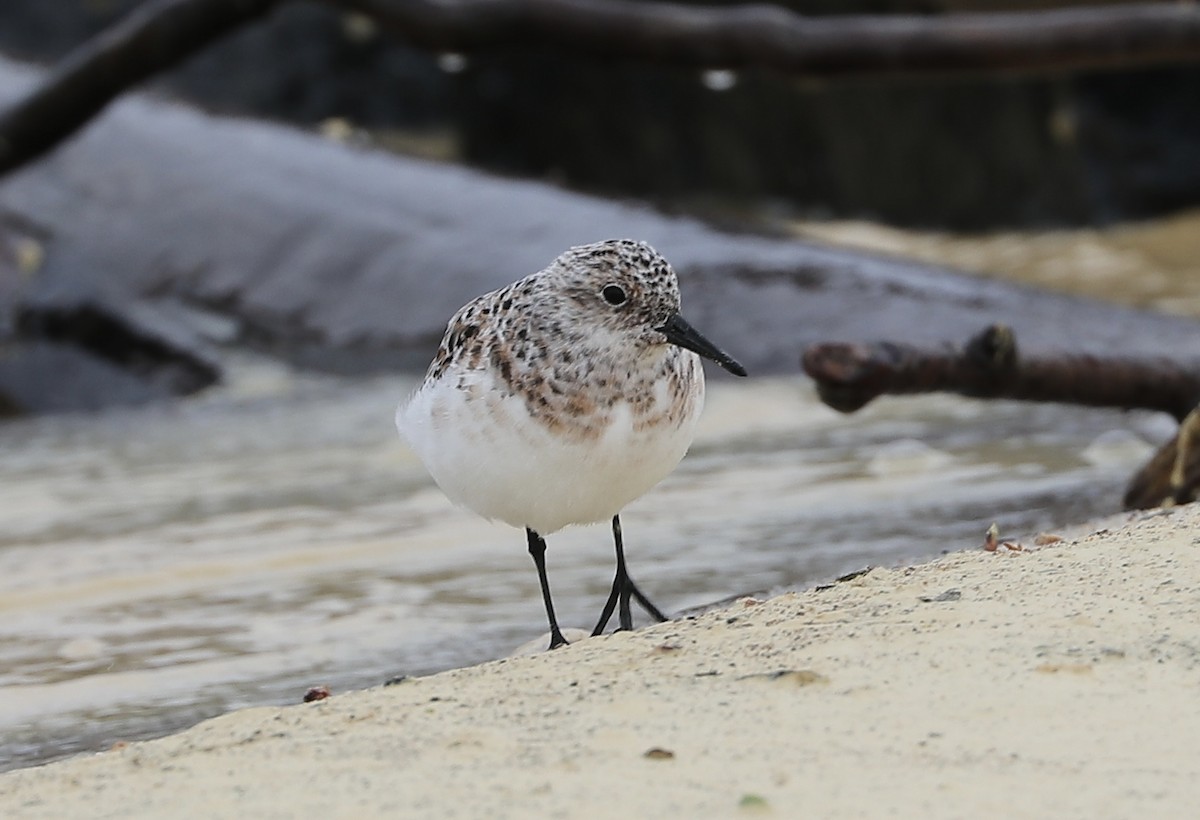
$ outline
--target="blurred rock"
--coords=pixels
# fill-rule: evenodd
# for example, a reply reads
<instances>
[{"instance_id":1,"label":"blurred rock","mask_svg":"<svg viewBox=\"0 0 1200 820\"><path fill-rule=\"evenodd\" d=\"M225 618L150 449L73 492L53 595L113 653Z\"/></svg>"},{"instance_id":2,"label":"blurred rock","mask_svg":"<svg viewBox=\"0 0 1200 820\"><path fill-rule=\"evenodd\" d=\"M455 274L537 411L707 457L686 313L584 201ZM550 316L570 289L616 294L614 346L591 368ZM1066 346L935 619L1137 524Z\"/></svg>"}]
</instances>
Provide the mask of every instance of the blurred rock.
<instances>
[{"instance_id":1,"label":"blurred rock","mask_svg":"<svg viewBox=\"0 0 1200 820\"><path fill-rule=\"evenodd\" d=\"M164 398L164 394L138 376L78 346L31 340L5 343L0 354L0 416L4 416L97 410L110 406L137 405Z\"/></svg>"},{"instance_id":2,"label":"blurred rock","mask_svg":"<svg viewBox=\"0 0 1200 820\"><path fill-rule=\"evenodd\" d=\"M55 260L54 269L65 271L64 275L46 274L45 241L22 232L10 214L0 215L0 416L93 410L112 405L132 405L194 392L220 379L220 365L214 350L199 332L189 310L168 300L151 301L124 290L117 277L98 274L87 259ZM50 242L54 248L69 248L70 244Z\"/></svg>"},{"instance_id":3,"label":"blurred rock","mask_svg":"<svg viewBox=\"0 0 1200 820\"><path fill-rule=\"evenodd\" d=\"M39 294L21 301L16 312L16 334L19 339L45 341L81 349L139 379L152 392L162 395L183 395L194 392L217 381L221 372L217 357L208 347L168 305L158 305L133 296L117 299L87 293L85 289L69 286L59 291Z\"/></svg>"}]
</instances>

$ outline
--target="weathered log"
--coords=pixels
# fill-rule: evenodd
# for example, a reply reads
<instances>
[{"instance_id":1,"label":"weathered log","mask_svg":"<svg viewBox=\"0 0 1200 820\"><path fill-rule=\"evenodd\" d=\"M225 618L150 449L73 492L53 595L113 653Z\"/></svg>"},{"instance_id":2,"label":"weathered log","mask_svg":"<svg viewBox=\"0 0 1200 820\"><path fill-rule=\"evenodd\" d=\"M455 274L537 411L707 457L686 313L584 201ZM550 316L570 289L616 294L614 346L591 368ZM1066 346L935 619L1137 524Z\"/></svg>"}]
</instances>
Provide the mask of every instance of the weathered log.
<instances>
[{"instance_id":1,"label":"weathered log","mask_svg":"<svg viewBox=\"0 0 1200 820\"><path fill-rule=\"evenodd\" d=\"M118 95L151 77L174 66L228 32L269 12L280 0L152 0L75 50L49 75L37 90L0 115L0 176L42 155L91 120Z\"/></svg>"},{"instance_id":2,"label":"weathered log","mask_svg":"<svg viewBox=\"0 0 1200 820\"><path fill-rule=\"evenodd\" d=\"M1028 71L1067 70L1167 63L1200 59L1200 9L1177 3L1150 3L1013 12L930 15L869 15L808 17L775 5L694 6L677 3L619 0L323 0L332 5L365 13L418 45L437 50L473 50L497 46L534 46L700 67L761 67L797 75L828 77L903 72Z\"/></svg>"},{"instance_id":3,"label":"weathered log","mask_svg":"<svg viewBox=\"0 0 1200 820\"><path fill-rule=\"evenodd\" d=\"M992 325L960 346L929 348L885 342L866 344L823 343L807 347L802 358L804 369L817 383L818 393L826 404L844 413L854 412L883 394L900 395L933 392L951 392L970 397L1066 403L1094 407L1155 410L1169 413L1182 423L1177 434L1160 448L1129 483L1123 502L1127 510L1193 502L1200 494L1200 360L1191 363L1160 357L1134 357L1056 354L1020 357L1014 333L1004 325Z\"/></svg>"},{"instance_id":4,"label":"weathered log","mask_svg":"<svg viewBox=\"0 0 1200 820\"><path fill-rule=\"evenodd\" d=\"M1163 445L1130 481L1123 499L1125 509L1140 509L1189 503L1200 499L1200 405L1183 420L1177 434Z\"/></svg>"},{"instance_id":5,"label":"weathered log","mask_svg":"<svg viewBox=\"0 0 1200 820\"><path fill-rule=\"evenodd\" d=\"M819 394L825 403L842 412L854 412L881 395L950 392L972 397L1067 403L1095 407L1161 410L1181 420L1200 403L1200 362L1186 363L1168 358L1083 354L1044 354L1034 357L1019 356L1014 332L1005 325L992 325L961 346L949 345L935 349L885 342L866 344L823 343L808 347L801 356L804 369L817 383Z\"/></svg>"},{"instance_id":6,"label":"weathered log","mask_svg":"<svg viewBox=\"0 0 1200 820\"><path fill-rule=\"evenodd\" d=\"M1013 13L809 18L770 4L717 7L631 0L322 0L332 6L368 15L405 40L429 49L470 51L497 47L536 46L610 57L719 68L760 67L798 75L825 77L928 72L1058 71L1139 66L1200 60L1200 9L1193 4L1151 3ZM0 116L0 175L42 155L83 125L121 92L185 59L224 34L262 17L285 0L151 0L124 20L74 51L41 87Z\"/></svg>"}]
</instances>

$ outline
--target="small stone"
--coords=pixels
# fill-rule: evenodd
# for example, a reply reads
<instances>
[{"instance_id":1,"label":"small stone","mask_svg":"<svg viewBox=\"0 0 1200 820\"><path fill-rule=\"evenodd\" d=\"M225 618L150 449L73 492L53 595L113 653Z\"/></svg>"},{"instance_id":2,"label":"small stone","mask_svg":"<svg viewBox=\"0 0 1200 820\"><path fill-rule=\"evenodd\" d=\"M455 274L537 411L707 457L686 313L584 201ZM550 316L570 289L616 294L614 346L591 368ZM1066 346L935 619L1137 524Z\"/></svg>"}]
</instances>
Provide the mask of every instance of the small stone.
<instances>
[{"instance_id":1,"label":"small stone","mask_svg":"<svg viewBox=\"0 0 1200 820\"><path fill-rule=\"evenodd\" d=\"M959 601L962 597L962 593L959 589L951 588L936 596L919 596L918 600L926 603Z\"/></svg>"},{"instance_id":2,"label":"small stone","mask_svg":"<svg viewBox=\"0 0 1200 820\"><path fill-rule=\"evenodd\" d=\"M322 685L308 689L303 698L303 702L308 703L328 699L331 695L331 691L328 686Z\"/></svg>"}]
</instances>

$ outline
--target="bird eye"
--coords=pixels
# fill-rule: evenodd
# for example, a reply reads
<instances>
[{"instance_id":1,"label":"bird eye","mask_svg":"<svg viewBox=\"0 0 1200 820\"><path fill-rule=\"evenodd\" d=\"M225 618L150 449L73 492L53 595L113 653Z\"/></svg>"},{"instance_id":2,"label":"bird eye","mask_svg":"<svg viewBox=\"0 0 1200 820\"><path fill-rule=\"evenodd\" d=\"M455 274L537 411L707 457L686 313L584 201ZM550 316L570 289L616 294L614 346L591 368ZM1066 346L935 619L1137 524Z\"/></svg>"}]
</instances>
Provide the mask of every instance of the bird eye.
<instances>
[{"instance_id":1,"label":"bird eye","mask_svg":"<svg viewBox=\"0 0 1200 820\"><path fill-rule=\"evenodd\" d=\"M609 304L614 306L623 304L627 299L627 295L623 289L617 285L613 284L609 284L604 287L602 291L602 296Z\"/></svg>"}]
</instances>

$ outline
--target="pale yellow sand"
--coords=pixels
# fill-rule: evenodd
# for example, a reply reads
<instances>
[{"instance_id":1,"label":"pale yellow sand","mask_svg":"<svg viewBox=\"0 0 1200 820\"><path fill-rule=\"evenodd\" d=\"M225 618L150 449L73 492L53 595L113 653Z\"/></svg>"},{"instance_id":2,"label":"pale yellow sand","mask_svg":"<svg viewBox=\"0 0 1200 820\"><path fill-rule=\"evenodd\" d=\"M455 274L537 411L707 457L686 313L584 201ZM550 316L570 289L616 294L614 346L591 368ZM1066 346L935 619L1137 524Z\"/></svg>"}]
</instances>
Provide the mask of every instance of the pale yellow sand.
<instances>
[{"instance_id":1,"label":"pale yellow sand","mask_svg":"<svg viewBox=\"0 0 1200 820\"><path fill-rule=\"evenodd\" d=\"M294 707L252 709L221 717L172 737L0 776L0 818L190 817L561 817L684 818L762 814L784 817L1191 817L1200 805L1200 509L1193 505L1029 553L993 555L973 548L921 566L873 572L828 590L808 592L613 637L591 639L561 651L494 663Z\"/></svg>"}]
</instances>

